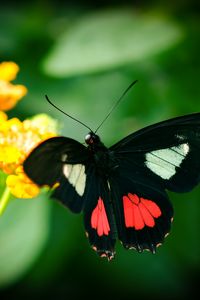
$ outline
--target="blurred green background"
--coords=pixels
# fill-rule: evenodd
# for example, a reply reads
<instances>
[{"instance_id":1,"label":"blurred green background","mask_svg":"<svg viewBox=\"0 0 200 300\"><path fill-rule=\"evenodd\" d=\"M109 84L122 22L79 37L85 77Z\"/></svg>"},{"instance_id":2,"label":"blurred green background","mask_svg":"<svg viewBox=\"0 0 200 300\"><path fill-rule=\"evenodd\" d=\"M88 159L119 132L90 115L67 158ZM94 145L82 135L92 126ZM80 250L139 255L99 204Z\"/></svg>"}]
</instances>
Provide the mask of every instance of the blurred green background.
<instances>
[{"instance_id":1,"label":"blurred green background","mask_svg":"<svg viewBox=\"0 0 200 300\"><path fill-rule=\"evenodd\" d=\"M200 34L199 1L188 0L162 1L105 1L47 1L8 1L0 6L0 61L12 60L18 63L21 69L15 82L23 84L28 88L28 94L13 110L8 113L9 117L16 116L22 120L38 113L47 113L60 121L62 125L62 134L83 142L87 130L52 108L44 99L45 93L60 107L94 129L99 125L109 108L133 80L138 79L138 84L132 89L99 132L103 141L108 146L130 133L149 124L180 115L200 111ZM127 251L117 244L117 257L110 263L98 257L90 248L85 236L81 215L74 215L44 195L32 200L13 200L0 220L0 299L36 298L79 299L87 298L140 299L186 299L192 296L197 288L200 268L200 186L188 194L169 194L176 211L171 233L155 256L147 252L140 254L134 251Z\"/></svg>"}]
</instances>

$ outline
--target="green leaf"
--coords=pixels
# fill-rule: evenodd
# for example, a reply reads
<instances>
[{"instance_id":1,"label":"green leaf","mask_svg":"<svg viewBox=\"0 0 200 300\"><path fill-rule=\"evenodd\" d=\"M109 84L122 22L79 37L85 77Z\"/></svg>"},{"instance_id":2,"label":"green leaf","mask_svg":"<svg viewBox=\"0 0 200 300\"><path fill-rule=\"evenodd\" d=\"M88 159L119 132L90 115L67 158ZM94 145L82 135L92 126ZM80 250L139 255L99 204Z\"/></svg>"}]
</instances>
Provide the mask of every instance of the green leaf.
<instances>
[{"instance_id":1,"label":"green leaf","mask_svg":"<svg viewBox=\"0 0 200 300\"><path fill-rule=\"evenodd\" d=\"M18 280L32 265L38 257L46 243L49 230L48 226L49 222L49 217L50 207L48 203L44 198L44 195L42 195L36 199L28 200L22 200L16 199L11 202L3 215L0 219L0 286L6 286Z\"/></svg>"},{"instance_id":2,"label":"green leaf","mask_svg":"<svg viewBox=\"0 0 200 300\"><path fill-rule=\"evenodd\" d=\"M99 71L106 70L146 59L167 49L179 42L183 35L181 30L176 24L162 16L135 13L131 10L110 10L91 14L79 19L76 23L66 30L62 36L58 39L56 44L43 63L43 69L48 74L59 77L64 77Z\"/></svg>"}]
</instances>

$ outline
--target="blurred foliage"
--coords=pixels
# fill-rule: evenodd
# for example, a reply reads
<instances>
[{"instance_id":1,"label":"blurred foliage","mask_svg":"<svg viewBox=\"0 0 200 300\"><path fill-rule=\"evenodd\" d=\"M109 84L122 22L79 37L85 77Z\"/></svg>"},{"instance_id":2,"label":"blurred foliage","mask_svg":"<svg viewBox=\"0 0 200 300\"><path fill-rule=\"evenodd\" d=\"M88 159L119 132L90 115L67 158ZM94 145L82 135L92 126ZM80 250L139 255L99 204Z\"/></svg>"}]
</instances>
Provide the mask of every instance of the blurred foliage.
<instances>
[{"instance_id":1,"label":"blurred foliage","mask_svg":"<svg viewBox=\"0 0 200 300\"><path fill-rule=\"evenodd\" d=\"M83 141L86 133L85 129L53 109L43 98L46 93L58 106L95 129L101 121L110 107L118 98L131 81L138 78L139 82L130 92L99 132L105 144L110 145L131 132L151 123L179 115L200 111L200 89L199 85L200 69L200 34L199 3L194 1L176 1L163 3L159 1L105 1L94 2L90 1L65 2L48 0L31 2L9 2L0 8L0 60L15 60L22 67L17 81L27 86L29 93L8 115L23 119L38 113L48 113L62 123L62 134ZM73 215L58 204L46 199L25 200L13 200L0 222L0 299L16 299L23 297L33 297L82 298L86 297L123 299L136 297L185 299L196 290L200 267L200 221L199 186L189 194L169 194L175 208L175 217L171 234L155 255L148 253L139 254L133 251L126 251L118 244L116 259L110 263L100 259L90 248L84 234L82 216Z\"/></svg>"},{"instance_id":2,"label":"blurred foliage","mask_svg":"<svg viewBox=\"0 0 200 300\"><path fill-rule=\"evenodd\" d=\"M0 242L1 246L0 255L0 287L11 283L22 276L33 264L38 257L47 241L49 229L48 225L49 223L49 205L47 201L44 201L44 197L40 197L35 201L27 201L13 200L4 214L1 218L0 223Z\"/></svg>"},{"instance_id":3,"label":"blurred foliage","mask_svg":"<svg viewBox=\"0 0 200 300\"><path fill-rule=\"evenodd\" d=\"M80 19L74 24L68 25L65 31L55 45L54 49L46 59L44 66L46 73L54 76L65 77L100 71L129 64L129 63L141 61L168 48L178 42L181 36L181 30L169 21L166 21L164 17L155 15L143 14L134 13L134 10L126 9L110 10L112 9L95 13L90 13ZM154 31L154 35L150 34Z\"/></svg>"}]
</instances>

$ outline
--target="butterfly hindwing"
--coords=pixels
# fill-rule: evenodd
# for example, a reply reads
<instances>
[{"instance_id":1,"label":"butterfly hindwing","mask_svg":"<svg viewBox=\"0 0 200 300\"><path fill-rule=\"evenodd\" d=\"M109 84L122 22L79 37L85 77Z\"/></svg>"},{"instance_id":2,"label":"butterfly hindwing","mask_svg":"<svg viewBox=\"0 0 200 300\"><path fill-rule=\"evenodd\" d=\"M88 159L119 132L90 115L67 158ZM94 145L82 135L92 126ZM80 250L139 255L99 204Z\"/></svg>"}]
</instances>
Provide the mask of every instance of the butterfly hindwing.
<instances>
[{"instance_id":1,"label":"butterfly hindwing","mask_svg":"<svg viewBox=\"0 0 200 300\"><path fill-rule=\"evenodd\" d=\"M84 223L87 236L92 247L101 257L106 256L109 260L113 258L115 253L114 248L117 236L116 233L116 227L114 218L112 205L110 199L110 193L108 188L108 184L105 178L102 178L95 174L94 168L89 175L90 185L90 189L88 189L87 198L83 212L84 212Z\"/></svg>"},{"instance_id":2,"label":"butterfly hindwing","mask_svg":"<svg viewBox=\"0 0 200 300\"><path fill-rule=\"evenodd\" d=\"M83 206L87 185L87 169L86 167L88 156L86 149L82 144L72 139L64 137L55 137L45 141L33 150L24 163L24 169L26 173L34 182L40 186L47 185L51 187L55 186L52 196L61 202L74 212L80 212Z\"/></svg>"},{"instance_id":3,"label":"butterfly hindwing","mask_svg":"<svg viewBox=\"0 0 200 300\"><path fill-rule=\"evenodd\" d=\"M189 191L200 182L200 162L199 158L200 144L200 113L199 113L189 115L168 120L149 126L134 133L128 136L110 148L110 150L114 152L117 158L127 164L129 169L133 168L137 168L139 172L144 173L148 176L154 176L155 180L163 184L165 188L177 192L185 192Z\"/></svg>"},{"instance_id":4,"label":"butterfly hindwing","mask_svg":"<svg viewBox=\"0 0 200 300\"><path fill-rule=\"evenodd\" d=\"M144 249L148 249L154 253L157 246L163 242L165 236L170 230L173 213L173 209L171 203L169 202L167 194L161 186L144 178L140 181L137 177L137 175L133 176L133 174L122 167L119 171L119 173L114 176L110 180L112 200L114 207L119 238L126 249L134 248L141 253Z\"/></svg>"}]
</instances>

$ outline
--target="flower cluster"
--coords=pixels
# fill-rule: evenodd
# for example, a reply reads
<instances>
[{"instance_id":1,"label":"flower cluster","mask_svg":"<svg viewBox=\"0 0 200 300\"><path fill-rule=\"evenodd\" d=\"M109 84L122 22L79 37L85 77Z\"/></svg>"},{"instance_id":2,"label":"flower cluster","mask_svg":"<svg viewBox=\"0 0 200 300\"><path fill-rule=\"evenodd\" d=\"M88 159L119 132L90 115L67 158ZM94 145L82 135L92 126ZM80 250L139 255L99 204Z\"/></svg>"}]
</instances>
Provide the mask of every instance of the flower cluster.
<instances>
[{"instance_id":1,"label":"flower cluster","mask_svg":"<svg viewBox=\"0 0 200 300\"><path fill-rule=\"evenodd\" d=\"M39 189L26 175L23 170L23 162L33 148L39 144L40 142L56 135L57 129L57 122L44 114L34 116L33 118L21 121L17 118L9 119L4 111L12 108L27 92L26 88L22 85L12 85L9 81L14 79L19 68L14 62L5 62L0 65L0 169L7 175L6 182L6 189L0 201L0 215L7 203L10 193L18 198L33 198L39 193Z\"/></svg>"},{"instance_id":2,"label":"flower cluster","mask_svg":"<svg viewBox=\"0 0 200 300\"><path fill-rule=\"evenodd\" d=\"M56 122L45 115L38 115L29 120L26 120L22 122L16 118L13 118L9 120L5 120L1 122L0 133L0 167L8 176L6 181L7 185L10 189L11 193L17 197L22 198L31 198L37 195L39 191L37 187L31 182L23 172L22 165L25 159L32 149L42 141L48 138L52 137L56 135Z\"/></svg>"}]
</instances>

